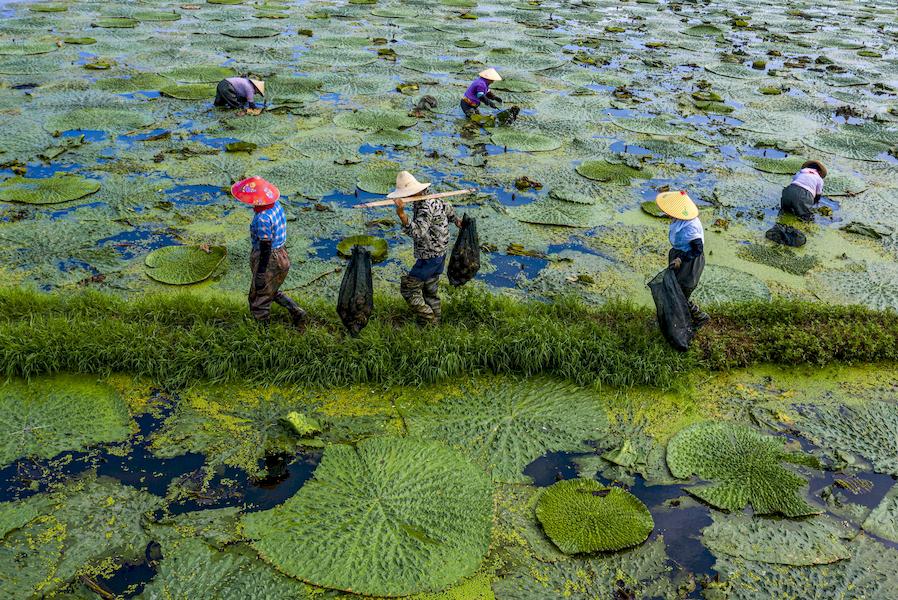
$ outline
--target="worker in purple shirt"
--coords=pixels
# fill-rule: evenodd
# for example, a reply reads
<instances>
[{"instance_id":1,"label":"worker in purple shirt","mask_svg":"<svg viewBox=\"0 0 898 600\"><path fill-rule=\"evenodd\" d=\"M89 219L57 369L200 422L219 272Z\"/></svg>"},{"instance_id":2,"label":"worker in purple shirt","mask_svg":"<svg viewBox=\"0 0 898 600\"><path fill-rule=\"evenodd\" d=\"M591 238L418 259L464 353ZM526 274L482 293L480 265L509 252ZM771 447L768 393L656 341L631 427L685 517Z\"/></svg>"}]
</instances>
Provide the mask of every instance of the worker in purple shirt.
<instances>
[{"instance_id":1,"label":"worker in purple shirt","mask_svg":"<svg viewBox=\"0 0 898 600\"><path fill-rule=\"evenodd\" d=\"M461 108L467 118L479 113L478 109L481 103L497 109L495 102L502 103L502 99L491 92L489 88L491 84L502 80L502 78L494 68L489 68L479 73L478 76L467 89L461 101Z\"/></svg>"},{"instance_id":2,"label":"worker in purple shirt","mask_svg":"<svg viewBox=\"0 0 898 600\"><path fill-rule=\"evenodd\" d=\"M798 173L794 176L790 185L783 189L781 197L781 211L790 213L805 221L812 221L812 207L819 202L822 196L824 181L827 175L827 168L818 160L809 160L804 163Z\"/></svg>"},{"instance_id":3,"label":"worker in purple shirt","mask_svg":"<svg viewBox=\"0 0 898 600\"><path fill-rule=\"evenodd\" d=\"M220 81L217 87L214 106L236 109L247 109L254 112L258 110L254 101L256 93L264 97L265 85L263 81L244 77L231 77Z\"/></svg>"}]
</instances>

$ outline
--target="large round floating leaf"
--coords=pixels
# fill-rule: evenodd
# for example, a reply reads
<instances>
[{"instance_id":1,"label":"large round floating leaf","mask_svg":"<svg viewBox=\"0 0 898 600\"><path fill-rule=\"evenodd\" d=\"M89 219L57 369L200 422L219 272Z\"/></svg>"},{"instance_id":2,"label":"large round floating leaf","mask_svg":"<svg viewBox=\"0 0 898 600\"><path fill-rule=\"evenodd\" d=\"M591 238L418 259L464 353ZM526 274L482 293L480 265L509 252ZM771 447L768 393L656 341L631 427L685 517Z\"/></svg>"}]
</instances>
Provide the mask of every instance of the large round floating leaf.
<instances>
[{"instance_id":1,"label":"large round floating leaf","mask_svg":"<svg viewBox=\"0 0 898 600\"><path fill-rule=\"evenodd\" d=\"M5 40L0 42L0 55L23 55L44 54L56 51L58 47L54 40Z\"/></svg>"},{"instance_id":2,"label":"large round floating leaf","mask_svg":"<svg viewBox=\"0 0 898 600\"><path fill-rule=\"evenodd\" d=\"M130 17L142 22L171 22L180 20L181 16L179 13L162 11L151 11L137 11L131 14Z\"/></svg>"},{"instance_id":3,"label":"large round floating leaf","mask_svg":"<svg viewBox=\"0 0 898 600\"><path fill-rule=\"evenodd\" d=\"M140 22L136 19L126 17L101 17L92 24L96 27L105 28L135 28Z\"/></svg>"},{"instance_id":4,"label":"large round floating leaf","mask_svg":"<svg viewBox=\"0 0 898 600\"><path fill-rule=\"evenodd\" d=\"M723 34L725 32L715 25L707 24L701 24L690 27L682 32L685 33L683 34L695 37L715 37Z\"/></svg>"},{"instance_id":5,"label":"large round floating leaf","mask_svg":"<svg viewBox=\"0 0 898 600\"><path fill-rule=\"evenodd\" d=\"M53 3L43 3L39 4L34 4L28 7L31 12L48 13L65 12L69 9L67 4Z\"/></svg>"},{"instance_id":6,"label":"large round floating leaf","mask_svg":"<svg viewBox=\"0 0 898 600\"><path fill-rule=\"evenodd\" d=\"M146 274L152 279L161 283L173 285L185 285L200 282L210 277L224 259L227 253L226 248L219 246L208 247L188 246L168 246L155 250L145 257Z\"/></svg>"},{"instance_id":7,"label":"large round floating leaf","mask_svg":"<svg viewBox=\"0 0 898 600\"><path fill-rule=\"evenodd\" d=\"M488 470L496 482L525 482L529 480L522 472L525 466L548 451L585 451L584 440L595 440L604 436L607 429L606 415L596 395L588 390L555 380L532 380L525 382L501 381L485 389L473 390L450 395L435 403L424 403L409 407L405 414L410 434L417 436L438 439L456 447Z\"/></svg>"},{"instance_id":8,"label":"large round floating leaf","mask_svg":"<svg viewBox=\"0 0 898 600\"><path fill-rule=\"evenodd\" d=\"M863 529L875 535L898 544L898 486L893 486L879 504L869 515L863 522Z\"/></svg>"},{"instance_id":9,"label":"large round floating leaf","mask_svg":"<svg viewBox=\"0 0 898 600\"><path fill-rule=\"evenodd\" d=\"M561 140L557 137L551 137L536 133L529 133L511 129L499 130L492 134L491 141L494 145L505 147L515 150L535 152L552 151L561 147Z\"/></svg>"},{"instance_id":10,"label":"large round floating leaf","mask_svg":"<svg viewBox=\"0 0 898 600\"><path fill-rule=\"evenodd\" d=\"M711 304L734 302L767 301L771 299L771 292L766 283L753 275L743 271L720 265L706 265L701 278L700 284L695 293L695 300L700 303Z\"/></svg>"},{"instance_id":11,"label":"large round floating leaf","mask_svg":"<svg viewBox=\"0 0 898 600\"><path fill-rule=\"evenodd\" d=\"M827 196L854 196L864 191L869 187L863 180L853 176L839 173L827 175L824 185L824 194Z\"/></svg>"},{"instance_id":12,"label":"large round floating leaf","mask_svg":"<svg viewBox=\"0 0 898 600\"><path fill-rule=\"evenodd\" d=\"M94 38L85 36L83 37L69 37L63 38L63 43L71 45L91 45L96 43L98 41Z\"/></svg>"},{"instance_id":13,"label":"large round floating leaf","mask_svg":"<svg viewBox=\"0 0 898 600\"><path fill-rule=\"evenodd\" d=\"M181 83L209 83L218 82L223 79L234 76L236 71L233 68L214 65L196 65L173 69L162 74L164 76Z\"/></svg>"},{"instance_id":14,"label":"large round floating leaf","mask_svg":"<svg viewBox=\"0 0 898 600\"><path fill-rule=\"evenodd\" d=\"M389 146L401 148L409 148L417 146L421 144L422 140L421 136L413 132L408 132L391 129L385 129L369 134L364 139L365 143L375 146Z\"/></svg>"},{"instance_id":15,"label":"large round floating leaf","mask_svg":"<svg viewBox=\"0 0 898 600\"><path fill-rule=\"evenodd\" d=\"M548 537L566 554L573 554L620 550L640 544L647 539L654 527L654 521L647 507L636 497L619 487L607 487L592 479L574 479L556 483L541 493L536 506L536 515Z\"/></svg>"},{"instance_id":16,"label":"large round floating leaf","mask_svg":"<svg viewBox=\"0 0 898 600\"><path fill-rule=\"evenodd\" d=\"M351 112L343 112L334 117L334 125L348 129L377 131L379 130L402 129L414 126L418 120L401 111L381 110L362 110Z\"/></svg>"},{"instance_id":17,"label":"large round floating leaf","mask_svg":"<svg viewBox=\"0 0 898 600\"><path fill-rule=\"evenodd\" d=\"M750 503L757 514L780 513L790 517L803 516L822 512L806 502L798 493L808 483L805 479L781 466L784 462L808 466L819 467L818 459L802 452L791 452L784 450L784 439L764 435L745 426L724 422L702 422L680 431L669 442L667 450L668 467L674 476L684 480L694 475L710 482L686 488L690 493L716 507L732 511L740 511Z\"/></svg>"},{"instance_id":18,"label":"large round floating leaf","mask_svg":"<svg viewBox=\"0 0 898 600\"><path fill-rule=\"evenodd\" d=\"M827 301L838 304L857 304L880 310L892 309L898 311L898 267L892 263L876 263L867 265L866 270L860 271L855 270L827 272L818 276L814 282L815 292Z\"/></svg>"},{"instance_id":19,"label":"large round floating leaf","mask_svg":"<svg viewBox=\"0 0 898 600\"><path fill-rule=\"evenodd\" d=\"M388 243L382 238L366 235L357 235L345 238L337 244L337 251L339 255L347 258L351 257L353 246L362 246L369 250L373 261L377 262L386 258L388 251Z\"/></svg>"},{"instance_id":20,"label":"large round floating leaf","mask_svg":"<svg viewBox=\"0 0 898 600\"><path fill-rule=\"evenodd\" d=\"M48 131L91 130L110 131L128 131L145 127L155 122L155 117L151 114L136 110L105 108L82 108L55 115L46 120L45 125Z\"/></svg>"},{"instance_id":21,"label":"large round floating leaf","mask_svg":"<svg viewBox=\"0 0 898 600\"><path fill-rule=\"evenodd\" d=\"M125 401L113 389L90 378L78 376L59 376L55 377L34 379L28 382L12 381L0 386L0 466L4 466L19 458L29 456L48 459L64 451L82 451L91 445L124 441L130 434L130 416Z\"/></svg>"},{"instance_id":22,"label":"large round floating leaf","mask_svg":"<svg viewBox=\"0 0 898 600\"><path fill-rule=\"evenodd\" d=\"M779 159L775 158L752 156L747 159L757 170L768 173L790 175L798 172L804 162L804 158L794 157Z\"/></svg>"},{"instance_id":23,"label":"large round floating leaf","mask_svg":"<svg viewBox=\"0 0 898 600\"><path fill-rule=\"evenodd\" d=\"M509 78L492 84L491 89L495 90L512 92L513 93L522 93L539 91L540 87L538 84L524 80Z\"/></svg>"},{"instance_id":24,"label":"large round floating leaf","mask_svg":"<svg viewBox=\"0 0 898 600\"><path fill-rule=\"evenodd\" d=\"M322 86L322 81L311 77L278 77L269 79L266 83L266 92L267 96L270 100L279 104L288 104L305 102L314 100L317 96L318 92Z\"/></svg>"},{"instance_id":25,"label":"large round floating leaf","mask_svg":"<svg viewBox=\"0 0 898 600\"><path fill-rule=\"evenodd\" d=\"M648 179L653 176L652 172L646 168L640 169L623 164L613 163L603 160L583 161L576 169L577 173L589 179L597 181L617 184L622 185L629 185L632 179Z\"/></svg>"},{"instance_id":26,"label":"large round floating leaf","mask_svg":"<svg viewBox=\"0 0 898 600\"><path fill-rule=\"evenodd\" d=\"M509 210L509 214L514 218L522 222L543 225L566 227L592 228L607 223L611 215L605 207L579 202L572 202L550 197L545 197L525 205Z\"/></svg>"},{"instance_id":27,"label":"large round floating leaf","mask_svg":"<svg viewBox=\"0 0 898 600\"><path fill-rule=\"evenodd\" d=\"M485 474L455 451L441 444L405 438L370 438L355 446L335 445L327 447L312 479L284 504L270 510L245 515L242 529L263 558L285 573L320 586L376 596L400 596L429 591L440 591L475 572L488 548L492 523L492 488Z\"/></svg>"},{"instance_id":28,"label":"large round floating leaf","mask_svg":"<svg viewBox=\"0 0 898 600\"><path fill-rule=\"evenodd\" d=\"M277 29L265 27L252 27L245 29L227 30L222 32L222 35L233 38L248 39L264 38L273 37L280 34L282 32Z\"/></svg>"},{"instance_id":29,"label":"large round floating leaf","mask_svg":"<svg viewBox=\"0 0 898 600\"><path fill-rule=\"evenodd\" d=\"M196 100L211 99L215 96L216 90L215 84L203 84L182 84L168 85L160 88L159 90L162 95L176 99L187 100Z\"/></svg>"},{"instance_id":30,"label":"large round floating leaf","mask_svg":"<svg viewBox=\"0 0 898 600\"><path fill-rule=\"evenodd\" d=\"M710 72L724 77L738 79L751 79L760 77L762 72L751 69L740 64L728 63L721 63L714 65L704 67Z\"/></svg>"},{"instance_id":31,"label":"large round floating leaf","mask_svg":"<svg viewBox=\"0 0 898 600\"><path fill-rule=\"evenodd\" d=\"M114 93L125 93L146 90L158 90L163 87L172 85L172 81L165 77L152 73L141 72L135 73L128 77L118 77L101 79L94 84L98 89Z\"/></svg>"},{"instance_id":32,"label":"large round floating leaf","mask_svg":"<svg viewBox=\"0 0 898 600\"><path fill-rule=\"evenodd\" d=\"M873 162L888 160L882 157L889 153L891 147L885 142L872 137L859 128L844 127L837 131L823 131L809 137L805 142L811 147L817 150L856 160Z\"/></svg>"},{"instance_id":33,"label":"large round floating leaf","mask_svg":"<svg viewBox=\"0 0 898 600\"><path fill-rule=\"evenodd\" d=\"M31 204L52 204L66 202L85 197L98 191L101 186L97 180L88 179L75 175L57 173L47 178L32 178L17 176L12 177L0 183L0 200L10 202L17 202Z\"/></svg>"}]
</instances>

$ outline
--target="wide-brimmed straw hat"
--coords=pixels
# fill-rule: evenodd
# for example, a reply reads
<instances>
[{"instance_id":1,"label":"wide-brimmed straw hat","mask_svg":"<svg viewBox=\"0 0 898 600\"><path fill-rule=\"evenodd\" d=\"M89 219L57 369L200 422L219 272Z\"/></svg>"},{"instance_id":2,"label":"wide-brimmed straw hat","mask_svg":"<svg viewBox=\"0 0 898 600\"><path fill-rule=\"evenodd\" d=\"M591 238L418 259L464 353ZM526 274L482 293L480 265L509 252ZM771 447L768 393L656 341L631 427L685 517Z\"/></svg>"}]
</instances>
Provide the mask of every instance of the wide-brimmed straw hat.
<instances>
[{"instance_id":1,"label":"wide-brimmed straw hat","mask_svg":"<svg viewBox=\"0 0 898 600\"><path fill-rule=\"evenodd\" d=\"M256 88L260 95L265 96L265 85L264 81L250 78L249 80L254 87Z\"/></svg>"},{"instance_id":2,"label":"wide-brimmed straw hat","mask_svg":"<svg viewBox=\"0 0 898 600\"><path fill-rule=\"evenodd\" d=\"M254 206L265 206L270 205L277 201L280 195L277 187L264 179L260 177L250 177L234 184L231 189L232 195L240 202Z\"/></svg>"},{"instance_id":3,"label":"wide-brimmed straw hat","mask_svg":"<svg viewBox=\"0 0 898 600\"><path fill-rule=\"evenodd\" d=\"M696 218L699 213L697 206L685 191L671 191L658 194L655 201L659 208L666 214L676 219L685 220L690 220Z\"/></svg>"},{"instance_id":4,"label":"wide-brimmed straw hat","mask_svg":"<svg viewBox=\"0 0 898 600\"><path fill-rule=\"evenodd\" d=\"M396 189L387 195L387 198L393 199L398 198L404 198L414 196L418 194L429 187L432 183L423 183L416 180L416 178L407 171L402 171L397 175L396 184Z\"/></svg>"},{"instance_id":5,"label":"wide-brimmed straw hat","mask_svg":"<svg viewBox=\"0 0 898 600\"><path fill-rule=\"evenodd\" d=\"M822 162L818 160L809 160L804 162L801 169L810 168L817 170L822 178L827 178L828 170Z\"/></svg>"},{"instance_id":6,"label":"wide-brimmed straw hat","mask_svg":"<svg viewBox=\"0 0 898 600\"><path fill-rule=\"evenodd\" d=\"M495 82L502 81L502 78L494 68L489 68L480 72L479 76L485 79Z\"/></svg>"}]
</instances>

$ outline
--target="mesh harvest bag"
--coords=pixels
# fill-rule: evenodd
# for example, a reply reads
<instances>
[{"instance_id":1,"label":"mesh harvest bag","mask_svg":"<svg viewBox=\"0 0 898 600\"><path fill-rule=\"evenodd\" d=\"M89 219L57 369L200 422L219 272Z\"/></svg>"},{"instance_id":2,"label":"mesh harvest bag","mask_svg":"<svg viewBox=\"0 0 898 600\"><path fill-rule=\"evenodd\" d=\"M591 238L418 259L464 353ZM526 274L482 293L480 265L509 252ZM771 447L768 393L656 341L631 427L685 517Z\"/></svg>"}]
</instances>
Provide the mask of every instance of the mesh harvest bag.
<instances>
[{"instance_id":1,"label":"mesh harvest bag","mask_svg":"<svg viewBox=\"0 0 898 600\"><path fill-rule=\"evenodd\" d=\"M687 351L694 337L695 332L688 302L673 270L665 269L654 277L648 284L656 307L657 319L661 330L670 345L675 349L682 352Z\"/></svg>"},{"instance_id":2,"label":"mesh harvest bag","mask_svg":"<svg viewBox=\"0 0 898 600\"><path fill-rule=\"evenodd\" d=\"M473 278L480 269L480 244L476 224L476 219L468 217L466 213L463 217L461 227L450 256L447 274L449 281L453 286L462 286Z\"/></svg>"},{"instance_id":3,"label":"mesh harvest bag","mask_svg":"<svg viewBox=\"0 0 898 600\"><path fill-rule=\"evenodd\" d=\"M804 233L793 227L777 223L769 230L764 234L767 239L776 243L792 247L800 247L806 244L807 239Z\"/></svg>"},{"instance_id":4,"label":"mesh harvest bag","mask_svg":"<svg viewBox=\"0 0 898 600\"><path fill-rule=\"evenodd\" d=\"M359 332L365 327L373 310L372 260L370 251L361 246L356 245L352 249L351 257L347 268L344 273L339 292L337 306L337 312L344 325L353 337L358 336Z\"/></svg>"}]
</instances>

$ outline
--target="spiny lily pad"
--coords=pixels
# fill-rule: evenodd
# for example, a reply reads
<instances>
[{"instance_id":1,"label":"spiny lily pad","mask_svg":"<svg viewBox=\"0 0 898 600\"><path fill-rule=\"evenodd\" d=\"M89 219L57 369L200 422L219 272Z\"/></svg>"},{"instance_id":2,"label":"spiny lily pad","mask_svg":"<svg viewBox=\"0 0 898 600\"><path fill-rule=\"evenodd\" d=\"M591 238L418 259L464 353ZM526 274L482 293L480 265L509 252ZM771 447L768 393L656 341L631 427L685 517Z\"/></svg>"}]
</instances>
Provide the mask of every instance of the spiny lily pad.
<instances>
[{"instance_id":1,"label":"spiny lily pad","mask_svg":"<svg viewBox=\"0 0 898 600\"><path fill-rule=\"evenodd\" d=\"M535 92L540 90L540 86L538 84L528 81L510 78L491 84L491 89L495 90L512 92L513 93L520 93Z\"/></svg>"},{"instance_id":2,"label":"spiny lily pad","mask_svg":"<svg viewBox=\"0 0 898 600\"><path fill-rule=\"evenodd\" d=\"M57 44L52 40L27 40L21 41L16 40L12 41L0 41L0 55L22 55L45 54L58 50Z\"/></svg>"},{"instance_id":3,"label":"spiny lily pad","mask_svg":"<svg viewBox=\"0 0 898 600\"><path fill-rule=\"evenodd\" d=\"M605 207L579 202L570 202L550 197L545 197L520 207L508 210L510 215L521 222L553 226L590 228L609 222L610 215Z\"/></svg>"},{"instance_id":4,"label":"spiny lily pad","mask_svg":"<svg viewBox=\"0 0 898 600\"><path fill-rule=\"evenodd\" d=\"M803 276L816 267L820 263L816 256L805 254L798 254L790 248L778 245L751 243L740 247L736 252L739 257L749 261L773 267L795 275Z\"/></svg>"},{"instance_id":5,"label":"spiny lily pad","mask_svg":"<svg viewBox=\"0 0 898 600\"><path fill-rule=\"evenodd\" d=\"M860 128L846 126L837 131L823 131L809 137L806 143L813 148L821 151L856 160L874 162L887 160L882 157L889 152L890 146L884 141L876 139Z\"/></svg>"},{"instance_id":6,"label":"spiny lily pad","mask_svg":"<svg viewBox=\"0 0 898 600\"><path fill-rule=\"evenodd\" d=\"M142 22L171 22L181 20L181 16L178 12L155 11L136 11L129 16Z\"/></svg>"},{"instance_id":7,"label":"spiny lily pad","mask_svg":"<svg viewBox=\"0 0 898 600\"><path fill-rule=\"evenodd\" d=\"M664 212L663 212L655 201L646 201L641 203L640 207L643 212L651 216L658 218L671 218Z\"/></svg>"},{"instance_id":8,"label":"spiny lily pad","mask_svg":"<svg viewBox=\"0 0 898 600\"><path fill-rule=\"evenodd\" d=\"M139 21L135 19L126 17L103 17L93 23L94 27L107 28L135 28L139 23Z\"/></svg>"},{"instance_id":9,"label":"spiny lily pad","mask_svg":"<svg viewBox=\"0 0 898 600\"><path fill-rule=\"evenodd\" d=\"M821 513L796 493L808 484L806 480L781 466L782 462L819 467L816 457L799 452L785 451L783 439L763 435L745 426L723 422L702 422L679 431L668 444L667 463L673 476L684 479L694 475L711 482L686 488L690 493L714 506L727 510L738 511L750 503L757 514L782 513L790 518Z\"/></svg>"},{"instance_id":10,"label":"spiny lily pad","mask_svg":"<svg viewBox=\"0 0 898 600\"><path fill-rule=\"evenodd\" d=\"M204 280L211 276L224 259L227 253L226 248L219 246L215 246L207 248L195 246L167 246L153 251L145 257L145 263L147 275L158 282L173 285L184 285L196 283Z\"/></svg>"},{"instance_id":11,"label":"spiny lily pad","mask_svg":"<svg viewBox=\"0 0 898 600\"><path fill-rule=\"evenodd\" d=\"M863 523L863 529L870 533L895 543L898 543L898 486L893 486L879 504L870 514Z\"/></svg>"},{"instance_id":12,"label":"spiny lily pad","mask_svg":"<svg viewBox=\"0 0 898 600\"><path fill-rule=\"evenodd\" d=\"M830 302L845 304L857 304L880 310L892 309L898 311L898 267L890 262L868 264L865 270L852 270L828 272L817 277L814 282L815 293Z\"/></svg>"},{"instance_id":13,"label":"spiny lily pad","mask_svg":"<svg viewBox=\"0 0 898 600\"><path fill-rule=\"evenodd\" d=\"M484 45L482 42L471 40L467 38L462 38L452 43L457 47L469 49L472 48L478 48Z\"/></svg>"},{"instance_id":14,"label":"spiny lily pad","mask_svg":"<svg viewBox=\"0 0 898 600\"><path fill-rule=\"evenodd\" d=\"M268 511L250 513L243 518L243 530L262 557L283 572L320 586L376 596L402 596L420 592L439 591L474 573L488 549L492 522L492 488L486 475L456 452L441 444L405 438L372 438L352 446L334 445L327 447L312 479L284 504Z\"/></svg>"},{"instance_id":15,"label":"spiny lily pad","mask_svg":"<svg viewBox=\"0 0 898 600\"><path fill-rule=\"evenodd\" d=\"M47 13L64 12L68 11L68 5L64 4L52 3L43 3L41 4L35 4L28 7L31 12Z\"/></svg>"},{"instance_id":16,"label":"spiny lily pad","mask_svg":"<svg viewBox=\"0 0 898 600\"><path fill-rule=\"evenodd\" d=\"M401 148L410 148L420 145L422 141L420 135L413 133L389 129L385 129L373 133L365 137L365 143L375 146L389 146Z\"/></svg>"},{"instance_id":17,"label":"spiny lily pad","mask_svg":"<svg viewBox=\"0 0 898 600\"><path fill-rule=\"evenodd\" d=\"M493 385L487 389L475 390L453 394L437 402L410 406L405 414L410 434L429 439L440 439L456 447L488 470L496 482L526 482L529 478L521 473L527 464L549 451L579 451L585 449L584 440L601 438L605 434L607 423L605 413L595 394L585 389L551 380L532 380L519 383L510 381Z\"/></svg>"},{"instance_id":18,"label":"spiny lily pad","mask_svg":"<svg viewBox=\"0 0 898 600\"><path fill-rule=\"evenodd\" d=\"M222 35L234 38L248 39L267 38L278 35L282 32L277 29L265 27L251 27L246 29L239 29L222 31Z\"/></svg>"},{"instance_id":19,"label":"spiny lily pad","mask_svg":"<svg viewBox=\"0 0 898 600\"><path fill-rule=\"evenodd\" d=\"M19 458L28 456L49 459L64 451L82 451L92 445L124 441L130 434L130 416L124 400L111 388L88 377L74 376L56 376L23 382L15 380L0 386L0 466L4 466Z\"/></svg>"},{"instance_id":20,"label":"spiny lily pad","mask_svg":"<svg viewBox=\"0 0 898 600\"><path fill-rule=\"evenodd\" d=\"M162 74L171 79L180 83L216 83L223 79L234 76L235 72L233 68L211 65L198 65L175 68Z\"/></svg>"},{"instance_id":21,"label":"spiny lily pad","mask_svg":"<svg viewBox=\"0 0 898 600\"><path fill-rule=\"evenodd\" d=\"M96 43L98 41L94 38L90 37L67 37L62 39L65 44L76 45L91 45Z\"/></svg>"},{"instance_id":22,"label":"spiny lily pad","mask_svg":"<svg viewBox=\"0 0 898 600\"><path fill-rule=\"evenodd\" d=\"M152 114L136 110L109 108L81 108L52 116L44 123L48 131L90 130L111 131L127 131L146 127L156 120Z\"/></svg>"},{"instance_id":23,"label":"spiny lily pad","mask_svg":"<svg viewBox=\"0 0 898 600\"><path fill-rule=\"evenodd\" d=\"M54 204L79 199L94 193L100 189L100 183L96 180L88 179L75 175L57 173L47 178L31 178L16 176L8 179L0 183L0 200L11 202L18 202L30 204Z\"/></svg>"},{"instance_id":24,"label":"spiny lily pad","mask_svg":"<svg viewBox=\"0 0 898 600\"><path fill-rule=\"evenodd\" d=\"M385 239L373 236L361 235L346 237L337 244L337 252L342 256L348 258L351 256L352 248L357 245L367 248L371 253L373 261L377 262L386 258L388 251L388 245Z\"/></svg>"},{"instance_id":25,"label":"spiny lily pad","mask_svg":"<svg viewBox=\"0 0 898 600\"><path fill-rule=\"evenodd\" d=\"M804 159L797 157L778 159L766 157L751 156L748 159L757 170L764 172L778 174L786 174L791 175L798 172L804 162Z\"/></svg>"},{"instance_id":26,"label":"spiny lily pad","mask_svg":"<svg viewBox=\"0 0 898 600\"><path fill-rule=\"evenodd\" d=\"M214 84L181 84L177 85L170 85L160 88L160 93L165 96L177 99L186 100L199 100L210 99L215 96L216 90Z\"/></svg>"},{"instance_id":27,"label":"spiny lily pad","mask_svg":"<svg viewBox=\"0 0 898 600\"><path fill-rule=\"evenodd\" d=\"M135 73L128 77L118 77L101 79L95 84L98 89L114 93L124 93L147 90L157 90L166 86L172 85L171 80L158 74L141 72L142 73Z\"/></svg>"},{"instance_id":28,"label":"spiny lily pad","mask_svg":"<svg viewBox=\"0 0 898 600\"><path fill-rule=\"evenodd\" d=\"M706 265L701 280L700 284L695 293L695 301L704 304L709 304L733 302L745 302L750 300L761 301L768 301L771 297L770 289L764 281L747 272L720 265Z\"/></svg>"},{"instance_id":29,"label":"spiny lily pad","mask_svg":"<svg viewBox=\"0 0 898 600\"><path fill-rule=\"evenodd\" d=\"M357 186L360 190L374 194L381 195L386 195L394 188L397 174L402 169L398 164L394 163L378 161L365 166L365 170L364 174L360 176L357 182Z\"/></svg>"},{"instance_id":30,"label":"spiny lily pad","mask_svg":"<svg viewBox=\"0 0 898 600\"><path fill-rule=\"evenodd\" d=\"M654 527L654 521L646 506L636 497L619 487L607 487L592 479L575 479L555 483L540 495L536 508L536 515L549 538L566 554L590 553L600 551L615 551L637 545L645 541Z\"/></svg>"},{"instance_id":31,"label":"spiny lily pad","mask_svg":"<svg viewBox=\"0 0 898 600\"><path fill-rule=\"evenodd\" d=\"M534 152L552 151L561 147L561 141L556 137L551 137L541 134L524 132L516 130L509 129L497 131L491 135L491 142L495 145L515 150Z\"/></svg>"},{"instance_id":32,"label":"spiny lily pad","mask_svg":"<svg viewBox=\"0 0 898 600\"><path fill-rule=\"evenodd\" d=\"M723 30L716 26L709 24L701 24L690 27L683 32L683 33L690 36L699 37L712 37L720 35L724 33Z\"/></svg>"},{"instance_id":33,"label":"spiny lily pad","mask_svg":"<svg viewBox=\"0 0 898 600\"><path fill-rule=\"evenodd\" d=\"M337 115L334 119L334 124L343 128L359 130L393 130L411 127L417 123L417 119L399 111L377 110L362 110L353 112L344 112Z\"/></svg>"},{"instance_id":34,"label":"spiny lily pad","mask_svg":"<svg viewBox=\"0 0 898 600\"><path fill-rule=\"evenodd\" d=\"M604 160L595 160L593 161L584 161L576 169L577 173L589 179L604 182L622 185L629 185L632 179L650 179L653 175L648 168L638 169L624 164L610 163Z\"/></svg>"}]
</instances>

